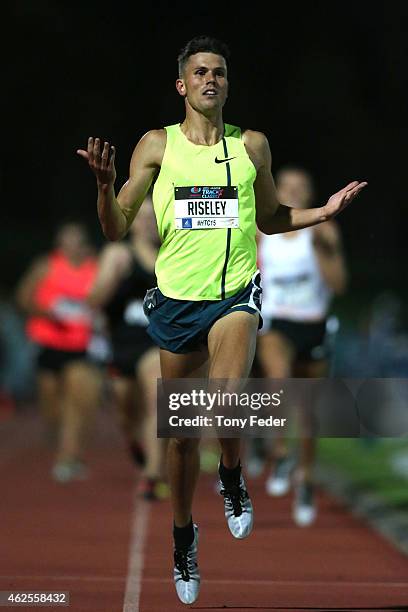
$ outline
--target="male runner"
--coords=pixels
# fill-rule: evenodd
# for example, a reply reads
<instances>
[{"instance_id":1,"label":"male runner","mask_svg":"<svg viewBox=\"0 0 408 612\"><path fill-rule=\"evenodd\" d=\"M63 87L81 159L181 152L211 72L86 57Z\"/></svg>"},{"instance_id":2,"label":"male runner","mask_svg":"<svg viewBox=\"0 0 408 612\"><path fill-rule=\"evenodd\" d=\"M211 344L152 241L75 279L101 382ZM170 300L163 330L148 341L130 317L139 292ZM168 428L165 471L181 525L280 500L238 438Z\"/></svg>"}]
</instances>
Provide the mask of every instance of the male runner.
<instances>
[{"instance_id":1,"label":"male runner","mask_svg":"<svg viewBox=\"0 0 408 612\"><path fill-rule=\"evenodd\" d=\"M183 123L148 132L137 145L131 159L129 178L116 197L114 187L115 177L115 148L89 137L87 150L78 150L96 175L98 190L98 214L105 236L111 240L118 240L126 234L151 184L155 180L153 199L159 232L162 242L156 265L158 288L146 303L150 316L149 332L161 348L161 370L163 379L182 378L194 375L207 362L208 379L226 379L230 383L221 391L237 391L237 380L248 377L254 356L259 320L260 280L256 265L256 223L263 233L282 233L326 221L345 208L367 183L354 181L332 196L322 208L307 210L299 210L281 205L277 197L271 171L271 155L266 137L261 133L224 124L222 112L228 93L227 62L228 50L225 44L208 37L197 37L189 42L179 55L179 76L176 82L177 92L184 98L186 114ZM168 466L174 516L175 562L174 576L178 597L186 604L194 603L198 595L200 579L197 563L198 528L192 522L192 501L199 468L198 439L173 439L169 441ZM243 538L251 532L253 519L252 507L241 472L239 439L221 439L220 477L228 526L234 537Z\"/></svg>"},{"instance_id":2,"label":"male runner","mask_svg":"<svg viewBox=\"0 0 408 612\"><path fill-rule=\"evenodd\" d=\"M338 228L333 220L313 227L281 235L261 235L259 242L259 262L263 280L263 310L264 326L258 338L257 359L264 375L269 378L288 378L294 376L305 378L326 377L328 371L326 333L326 320L332 296L344 292L347 280L347 275ZM299 463L296 472L296 486L293 510L294 522L300 526L307 526L313 523L317 513L314 493L313 474L316 440L312 435L310 420L303 413L300 417ZM312 178L303 168L285 167L278 172L276 179L277 192L281 202L296 202L297 206L305 208L311 205L314 195ZM275 442L274 452L276 460L274 469L266 481L267 494L278 496L286 494L290 487L290 474L295 465L284 438L279 437Z\"/></svg>"}]
</instances>

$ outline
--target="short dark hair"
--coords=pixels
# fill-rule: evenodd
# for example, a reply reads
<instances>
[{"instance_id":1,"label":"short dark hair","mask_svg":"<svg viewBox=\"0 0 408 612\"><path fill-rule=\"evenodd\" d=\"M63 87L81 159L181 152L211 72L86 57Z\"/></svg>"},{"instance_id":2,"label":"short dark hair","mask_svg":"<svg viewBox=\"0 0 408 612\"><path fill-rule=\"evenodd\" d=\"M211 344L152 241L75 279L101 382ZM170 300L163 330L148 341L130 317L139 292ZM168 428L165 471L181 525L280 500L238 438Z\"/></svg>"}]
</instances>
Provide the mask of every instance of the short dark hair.
<instances>
[{"instance_id":1,"label":"short dark hair","mask_svg":"<svg viewBox=\"0 0 408 612\"><path fill-rule=\"evenodd\" d=\"M90 239L87 227L80 221L75 218L70 218L68 217L61 221L61 222L57 227L55 232L54 243L58 244L61 239L61 237L66 230L74 228L80 232L84 238L87 243Z\"/></svg>"},{"instance_id":2,"label":"short dark hair","mask_svg":"<svg viewBox=\"0 0 408 612\"><path fill-rule=\"evenodd\" d=\"M215 38L205 35L201 35L195 37L188 42L180 52L178 58L179 75L181 76L184 70L185 65L190 56L202 52L207 52L216 54L222 56L226 62L229 60L230 54L228 46L223 42Z\"/></svg>"},{"instance_id":3,"label":"short dark hair","mask_svg":"<svg viewBox=\"0 0 408 612\"><path fill-rule=\"evenodd\" d=\"M310 184L312 189L314 189L314 180L312 175L309 170L299 165L293 164L287 164L280 167L276 174L276 180L278 180L283 174L287 173L291 173L300 174L306 177Z\"/></svg>"}]
</instances>

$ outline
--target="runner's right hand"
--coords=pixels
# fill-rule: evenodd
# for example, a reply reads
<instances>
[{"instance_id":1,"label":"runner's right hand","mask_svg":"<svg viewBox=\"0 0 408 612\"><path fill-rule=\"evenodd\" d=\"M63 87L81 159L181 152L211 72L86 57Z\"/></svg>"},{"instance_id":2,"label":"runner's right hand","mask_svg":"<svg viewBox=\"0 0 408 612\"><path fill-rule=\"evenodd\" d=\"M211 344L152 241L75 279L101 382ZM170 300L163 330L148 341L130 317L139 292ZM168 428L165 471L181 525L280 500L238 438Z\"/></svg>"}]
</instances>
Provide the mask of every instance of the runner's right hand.
<instances>
[{"instance_id":1,"label":"runner's right hand","mask_svg":"<svg viewBox=\"0 0 408 612\"><path fill-rule=\"evenodd\" d=\"M89 162L89 166L95 175L99 186L109 186L114 184L116 177L116 171L114 162L115 158L115 147L109 145L109 142L104 142L103 148L101 153L101 142L99 138L89 137L88 141L87 150L78 149L76 153Z\"/></svg>"}]
</instances>

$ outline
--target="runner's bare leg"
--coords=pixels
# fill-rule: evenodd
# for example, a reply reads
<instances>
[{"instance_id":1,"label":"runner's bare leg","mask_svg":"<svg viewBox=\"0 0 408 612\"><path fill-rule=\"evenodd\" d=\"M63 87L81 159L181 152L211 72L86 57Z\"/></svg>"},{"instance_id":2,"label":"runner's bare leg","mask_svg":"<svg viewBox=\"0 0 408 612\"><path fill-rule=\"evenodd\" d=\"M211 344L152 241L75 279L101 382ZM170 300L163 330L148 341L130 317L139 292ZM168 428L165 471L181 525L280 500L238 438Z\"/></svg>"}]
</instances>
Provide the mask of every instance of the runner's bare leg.
<instances>
[{"instance_id":1,"label":"runner's bare leg","mask_svg":"<svg viewBox=\"0 0 408 612\"><path fill-rule=\"evenodd\" d=\"M209 380L226 379L225 388L220 391L240 393L250 373L255 353L259 316L258 314L253 314L243 311L238 311L227 315L217 321L213 326L208 337L209 363ZM240 438L219 438L222 451L222 461L225 467L231 469L237 466L240 455Z\"/></svg>"},{"instance_id":2,"label":"runner's bare leg","mask_svg":"<svg viewBox=\"0 0 408 612\"><path fill-rule=\"evenodd\" d=\"M222 378L231 381L223 391L237 390L237 379L242 380L248 377L255 353L258 322L258 316L242 311L227 315L215 323L210 332L208 339L209 367L209 380ZM192 504L194 492L198 477L200 464L199 453L199 439L175 439L170 440L168 450L168 475L170 484L175 526L182 527L189 523L192 513ZM161 349L161 363L163 379L194 377L204 376L203 368L207 359L207 352L178 355ZM225 468L234 468L238 463L240 451L240 439L224 438L220 440Z\"/></svg>"},{"instance_id":3,"label":"runner's bare leg","mask_svg":"<svg viewBox=\"0 0 408 612\"><path fill-rule=\"evenodd\" d=\"M192 513L192 502L200 468L199 445L200 439L174 438L169 440L167 455L167 462L168 476L171 492L171 498L174 516L174 522L177 527L183 527L189 524ZM172 379L202 377L206 376L208 355L206 350L183 354L177 354L161 349L160 354L162 379L167 380Z\"/></svg>"}]
</instances>

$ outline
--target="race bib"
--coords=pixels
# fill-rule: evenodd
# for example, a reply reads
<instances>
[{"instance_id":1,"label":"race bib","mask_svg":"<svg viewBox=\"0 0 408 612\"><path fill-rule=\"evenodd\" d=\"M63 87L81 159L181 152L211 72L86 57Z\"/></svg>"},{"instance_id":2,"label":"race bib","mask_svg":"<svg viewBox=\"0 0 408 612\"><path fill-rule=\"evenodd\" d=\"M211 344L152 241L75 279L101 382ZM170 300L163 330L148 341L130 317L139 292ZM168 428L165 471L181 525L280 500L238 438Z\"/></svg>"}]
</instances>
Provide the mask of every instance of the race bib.
<instances>
[{"instance_id":1,"label":"race bib","mask_svg":"<svg viewBox=\"0 0 408 612\"><path fill-rule=\"evenodd\" d=\"M284 279L276 279L274 289L274 299L276 304L280 306L301 306L309 304L314 300L314 287L308 274L303 276Z\"/></svg>"},{"instance_id":2,"label":"race bib","mask_svg":"<svg viewBox=\"0 0 408 612\"><path fill-rule=\"evenodd\" d=\"M196 186L192 187L176 187L174 204L175 208L175 227L182 230L203 229L239 228L239 218L238 191L237 187L231 186Z\"/></svg>"},{"instance_id":3,"label":"race bib","mask_svg":"<svg viewBox=\"0 0 408 612\"><path fill-rule=\"evenodd\" d=\"M56 299L53 304L51 310L61 321L72 322L77 322L88 323L91 319L91 310L83 300L62 297Z\"/></svg>"}]
</instances>

